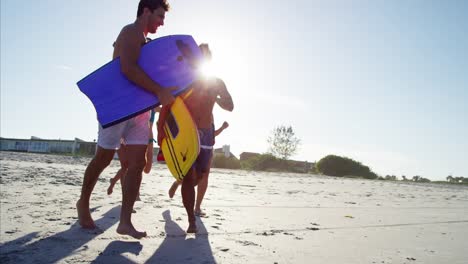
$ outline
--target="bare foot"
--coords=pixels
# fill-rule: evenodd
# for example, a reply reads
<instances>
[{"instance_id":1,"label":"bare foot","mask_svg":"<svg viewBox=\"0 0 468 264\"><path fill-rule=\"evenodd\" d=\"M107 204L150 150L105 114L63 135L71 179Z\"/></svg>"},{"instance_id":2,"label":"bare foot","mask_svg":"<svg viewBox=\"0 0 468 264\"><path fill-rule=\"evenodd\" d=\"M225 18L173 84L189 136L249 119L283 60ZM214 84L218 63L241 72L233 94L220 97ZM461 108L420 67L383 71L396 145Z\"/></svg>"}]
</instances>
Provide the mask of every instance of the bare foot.
<instances>
[{"instance_id":1,"label":"bare foot","mask_svg":"<svg viewBox=\"0 0 468 264\"><path fill-rule=\"evenodd\" d=\"M190 223L188 228L186 232L189 233L195 233L197 232L197 228L195 223Z\"/></svg>"},{"instance_id":2,"label":"bare foot","mask_svg":"<svg viewBox=\"0 0 468 264\"><path fill-rule=\"evenodd\" d=\"M172 198L173 198L177 189L179 185L179 182L175 181L170 188L168 194L169 192L169 197Z\"/></svg>"},{"instance_id":3,"label":"bare foot","mask_svg":"<svg viewBox=\"0 0 468 264\"><path fill-rule=\"evenodd\" d=\"M194 212L195 216L203 217L207 216L205 215L207 214L200 209L195 209Z\"/></svg>"},{"instance_id":4,"label":"bare foot","mask_svg":"<svg viewBox=\"0 0 468 264\"><path fill-rule=\"evenodd\" d=\"M124 225L120 223L117 229L117 233L123 235L128 235L136 239L140 239L147 236L147 233L145 232L140 232L135 229L132 225Z\"/></svg>"},{"instance_id":5,"label":"bare foot","mask_svg":"<svg viewBox=\"0 0 468 264\"><path fill-rule=\"evenodd\" d=\"M96 228L96 226L91 216L90 212L89 207L83 206L82 205L79 199L76 204L76 205L78 216L80 226L85 229L92 229Z\"/></svg>"}]
</instances>

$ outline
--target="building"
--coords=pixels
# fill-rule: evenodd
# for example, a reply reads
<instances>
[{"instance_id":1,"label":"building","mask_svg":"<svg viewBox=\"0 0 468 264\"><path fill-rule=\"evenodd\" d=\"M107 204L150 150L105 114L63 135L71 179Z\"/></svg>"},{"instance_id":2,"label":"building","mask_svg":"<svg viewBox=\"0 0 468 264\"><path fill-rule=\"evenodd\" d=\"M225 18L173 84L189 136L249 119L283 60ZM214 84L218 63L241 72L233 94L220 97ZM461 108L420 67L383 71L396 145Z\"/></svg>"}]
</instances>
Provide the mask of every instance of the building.
<instances>
[{"instance_id":1,"label":"building","mask_svg":"<svg viewBox=\"0 0 468 264\"><path fill-rule=\"evenodd\" d=\"M230 145L223 145L223 147L221 148L214 149L213 155L223 155L228 158L233 157L236 159L238 158L231 152L230 151Z\"/></svg>"},{"instance_id":2,"label":"building","mask_svg":"<svg viewBox=\"0 0 468 264\"><path fill-rule=\"evenodd\" d=\"M44 153L70 154L77 155L94 155L96 147L96 142L89 142L76 138L73 140L65 140L57 139L59 140L43 139L32 136L31 139L0 138L0 150L5 151L17 151L21 152Z\"/></svg>"}]
</instances>

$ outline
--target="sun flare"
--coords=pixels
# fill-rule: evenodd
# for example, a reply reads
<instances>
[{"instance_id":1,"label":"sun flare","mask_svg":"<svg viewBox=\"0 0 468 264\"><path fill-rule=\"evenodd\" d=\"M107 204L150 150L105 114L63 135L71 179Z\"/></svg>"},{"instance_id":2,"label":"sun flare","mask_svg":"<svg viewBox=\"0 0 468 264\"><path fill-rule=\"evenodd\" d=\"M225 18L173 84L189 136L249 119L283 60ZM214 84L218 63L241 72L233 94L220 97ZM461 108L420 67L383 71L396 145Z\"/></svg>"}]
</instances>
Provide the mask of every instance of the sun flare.
<instances>
[{"instance_id":1,"label":"sun flare","mask_svg":"<svg viewBox=\"0 0 468 264\"><path fill-rule=\"evenodd\" d=\"M200 66L200 73L202 77L207 78L211 78L211 77L215 76L215 69L214 71L213 63L210 61L204 61Z\"/></svg>"}]
</instances>

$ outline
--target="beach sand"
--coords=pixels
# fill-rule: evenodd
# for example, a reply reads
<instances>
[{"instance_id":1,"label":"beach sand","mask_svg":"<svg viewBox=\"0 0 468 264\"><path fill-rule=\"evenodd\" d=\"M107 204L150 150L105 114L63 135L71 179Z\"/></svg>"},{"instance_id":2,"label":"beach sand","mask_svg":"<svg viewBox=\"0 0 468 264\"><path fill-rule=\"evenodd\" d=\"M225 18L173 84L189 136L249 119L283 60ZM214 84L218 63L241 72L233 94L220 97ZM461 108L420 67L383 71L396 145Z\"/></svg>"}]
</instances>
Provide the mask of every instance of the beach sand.
<instances>
[{"instance_id":1,"label":"beach sand","mask_svg":"<svg viewBox=\"0 0 468 264\"><path fill-rule=\"evenodd\" d=\"M1 179L0 184L1 213L0 224L0 263L89 263L350 263L468 263L468 187L442 184L425 184L338 178L314 175L254 172L238 170L212 169L209 186L203 206L207 217L197 219L199 230L197 235L186 235L187 221L179 190L173 200L168 197L167 191L173 180L165 165L155 164L150 174L144 175L140 193L142 201L136 203L133 221L138 230L147 230L148 237L140 240L118 235L115 231L119 219L121 192L119 183L111 196L106 193L109 181L120 167L116 159L102 174L93 193L91 203L93 217L100 230L82 230L77 223L75 203L79 196L84 171L90 159L40 154L0 152Z\"/></svg>"}]
</instances>

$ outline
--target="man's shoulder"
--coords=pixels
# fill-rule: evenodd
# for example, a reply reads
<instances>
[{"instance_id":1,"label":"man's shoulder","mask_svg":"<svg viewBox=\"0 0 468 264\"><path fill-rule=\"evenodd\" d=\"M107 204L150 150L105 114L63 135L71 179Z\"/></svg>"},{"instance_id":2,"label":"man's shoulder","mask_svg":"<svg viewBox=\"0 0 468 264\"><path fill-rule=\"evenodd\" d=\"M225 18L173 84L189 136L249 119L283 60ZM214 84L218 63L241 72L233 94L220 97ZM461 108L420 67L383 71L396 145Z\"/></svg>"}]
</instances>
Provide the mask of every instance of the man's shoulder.
<instances>
[{"instance_id":1,"label":"man's shoulder","mask_svg":"<svg viewBox=\"0 0 468 264\"><path fill-rule=\"evenodd\" d=\"M121 31L117 39L117 42L127 42L144 43L145 41L143 34L138 28L135 24L129 24L125 26L124 26Z\"/></svg>"},{"instance_id":2,"label":"man's shoulder","mask_svg":"<svg viewBox=\"0 0 468 264\"><path fill-rule=\"evenodd\" d=\"M124 35L135 34L139 31L138 30L135 24L131 23L132 24L125 25L122 29L120 34L122 35L122 34Z\"/></svg>"}]
</instances>

